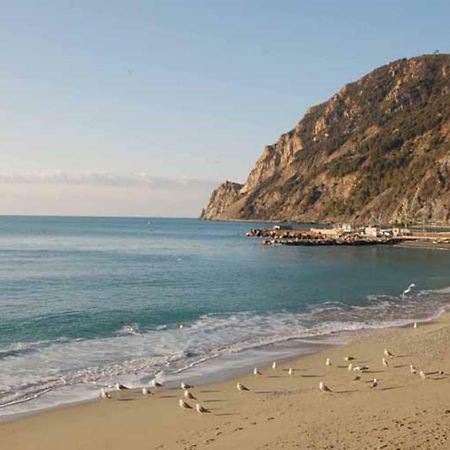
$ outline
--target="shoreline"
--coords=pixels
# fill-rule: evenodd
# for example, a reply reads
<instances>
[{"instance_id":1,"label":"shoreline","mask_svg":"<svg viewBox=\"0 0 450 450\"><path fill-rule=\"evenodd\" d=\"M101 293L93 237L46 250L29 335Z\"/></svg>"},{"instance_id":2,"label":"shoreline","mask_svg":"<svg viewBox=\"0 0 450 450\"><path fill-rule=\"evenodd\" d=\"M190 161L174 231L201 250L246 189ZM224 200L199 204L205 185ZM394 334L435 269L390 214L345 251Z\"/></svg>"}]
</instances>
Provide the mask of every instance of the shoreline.
<instances>
[{"instance_id":1,"label":"shoreline","mask_svg":"<svg viewBox=\"0 0 450 450\"><path fill-rule=\"evenodd\" d=\"M285 448L297 448L291 438L299 432L298 427L292 425L291 417L299 417L303 432L298 435L299 442L311 443L300 448L326 448L333 441L330 433L315 437L313 420L332 419L341 407L348 412L365 400L385 410L392 397L401 396L383 416L377 416L377 422L390 422L386 425L391 432L377 433L378 439L392 439L398 429L390 427L398 407L408 406L416 414L416 406L399 390L406 389L412 397L417 392L422 400L430 396L434 404L439 400L440 384L447 390L450 386L450 362L448 358L450 339L450 312L415 328L408 326L368 330L358 334L347 344L329 347L320 352L291 359L285 362L275 371L261 366L262 376L243 375L221 382L201 385L192 391L213 414L204 417L192 411L184 411L176 405L181 389L164 389L145 399L139 391L121 391L122 399L96 400L50 410L0 423L0 441L6 444L5 448L26 449L44 448L50 450L61 448L62 438L68 434L78 440L64 448L109 449L123 448L125 437L131 438L136 448L226 448L247 441L245 448L257 448L256 443L272 443L274 448L286 440ZM365 382L377 376L382 387L372 391L364 381L356 383L350 380L354 373L347 371L343 356L348 353L356 357L355 363L369 365L371 374L361 374ZM450 413L439 410L439 418L435 418L434 428L425 432L424 437L439 430L442 442L448 442L439 424L450 426ZM392 368L386 370L381 364L382 349L386 345L400 356L392 360ZM411 362L419 368L427 365L429 380L422 381L408 373L407 367ZM336 392L329 396L319 392L316 386L322 379ZM349 440L341 432L342 448L360 448L361 442ZM343 413L340 422L353 429L356 419ZM252 390L247 393L240 393L234 388L237 378ZM335 365L331 368L325 368L324 357L330 357ZM288 366L295 369L293 377L286 375ZM305 402L310 406L297 409L297 401L302 406ZM398 420L404 420L405 411L401 411ZM421 448L442 448L425 444ZM444 370L445 376L435 375L440 370ZM364 448L380 448L370 444ZM357 398L356 391L361 393L362 399ZM430 408L422 403L419 408ZM364 402L368 414L372 414ZM148 440L149 431L153 439ZM101 432L107 427L108 433ZM354 433L360 432L355 426ZM399 448L417 448L405 446Z\"/></svg>"}]
</instances>

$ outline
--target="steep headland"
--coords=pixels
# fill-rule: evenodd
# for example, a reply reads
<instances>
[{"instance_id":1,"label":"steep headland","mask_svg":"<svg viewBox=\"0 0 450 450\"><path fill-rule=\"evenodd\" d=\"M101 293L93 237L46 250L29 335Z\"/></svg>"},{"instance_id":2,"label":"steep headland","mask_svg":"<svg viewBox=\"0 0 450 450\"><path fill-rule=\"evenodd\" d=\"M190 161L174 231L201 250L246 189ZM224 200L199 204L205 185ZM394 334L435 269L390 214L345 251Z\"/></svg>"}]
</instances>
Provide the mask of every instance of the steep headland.
<instances>
[{"instance_id":1,"label":"steep headland","mask_svg":"<svg viewBox=\"0 0 450 450\"><path fill-rule=\"evenodd\" d=\"M403 222L450 224L450 54L437 54L399 60L378 68L357 81L348 84L327 101L309 109L294 129L282 135L275 144L267 146L244 184L225 182L212 193L209 203L201 213L201 218L216 220L241 219L306 221Z\"/></svg>"}]
</instances>

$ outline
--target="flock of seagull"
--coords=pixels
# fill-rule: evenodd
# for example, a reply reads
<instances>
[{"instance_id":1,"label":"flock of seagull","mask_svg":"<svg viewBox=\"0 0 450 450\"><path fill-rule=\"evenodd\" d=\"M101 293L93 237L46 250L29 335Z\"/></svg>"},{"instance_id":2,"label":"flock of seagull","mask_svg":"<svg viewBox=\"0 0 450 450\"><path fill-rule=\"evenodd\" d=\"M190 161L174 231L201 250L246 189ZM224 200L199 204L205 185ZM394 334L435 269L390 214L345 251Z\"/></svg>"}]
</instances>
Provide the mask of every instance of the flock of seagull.
<instances>
[{"instance_id":1,"label":"flock of seagull","mask_svg":"<svg viewBox=\"0 0 450 450\"><path fill-rule=\"evenodd\" d=\"M198 402L197 398L193 395L191 391L194 387L182 381L180 387L183 393L183 397L178 400L179 407L186 410L196 410L199 415L212 412ZM361 373L368 372L370 367L363 365L353 365L354 357L348 355L343 359L348 363L347 370L353 372L357 372L352 381L357 381L361 379ZM384 355L381 359L382 365L387 368L390 366L390 360L396 356L385 347ZM416 367L412 363L409 367L409 372L414 375L418 373L420 378L424 381L427 377L426 373L422 370L417 371ZM109 399L113 398L111 391L102 388L99 396L103 399ZM319 391L326 393L331 393L334 391L322 381L319 384ZM246 392L251 390L238 381L235 388L241 392ZM115 391L120 391L133 389L125 385L117 383L115 386ZM154 379L151 382L151 387L155 389L162 388L163 384ZM152 393L149 387L142 387L142 396L148 396ZM379 384L378 378L374 378L368 383L371 383L371 388L376 388ZM260 376L263 374L256 366L253 370L253 376ZM331 358L326 358L325 363L326 367L331 367L333 364ZM294 372L294 368L288 368L288 376L292 376ZM277 363L275 360L271 366L273 371L277 369ZM194 408L188 401L196 401ZM413 327L418 329L418 324L414 322ZM444 371L438 371L439 375L443 375Z\"/></svg>"}]
</instances>

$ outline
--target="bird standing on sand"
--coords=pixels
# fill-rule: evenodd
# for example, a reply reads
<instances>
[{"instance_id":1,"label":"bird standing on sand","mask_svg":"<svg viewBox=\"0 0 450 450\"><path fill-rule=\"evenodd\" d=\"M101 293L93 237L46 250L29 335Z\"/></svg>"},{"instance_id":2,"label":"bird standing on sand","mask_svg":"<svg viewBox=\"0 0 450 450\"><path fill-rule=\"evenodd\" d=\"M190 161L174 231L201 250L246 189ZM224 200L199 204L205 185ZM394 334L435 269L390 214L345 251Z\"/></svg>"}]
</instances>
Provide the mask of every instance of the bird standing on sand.
<instances>
[{"instance_id":1,"label":"bird standing on sand","mask_svg":"<svg viewBox=\"0 0 450 450\"><path fill-rule=\"evenodd\" d=\"M293 369L291 368L289 368L288 373L288 375L292 376L293 374Z\"/></svg>"},{"instance_id":2,"label":"bird standing on sand","mask_svg":"<svg viewBox=\"0 0 450 450\"><path fill-rule=\"evenodd\" d=\"M325 362L326 366L330 367L331 365L332 367L332 363L330 358L327 358L326 360L326 364Z\"/></svg>"},{"instance_id":3,"label":"bird standing on sand","mask_svg":"<svg viewBox=\"0 0 450 450\"><path fill-rule=\"evenodd\" d=\"M115 388L118 390L126 390L130 389L130 388L122 384L116 383Z\"/></svg>"},{"instance_id":4,"label":"bird standing on sand","mask_svg":"<svg viewBox=\"0 0 450 450\"><path fill-rule=\"evenodd\" d=\"M386 358L383 357L382 359L382 363L384 367L388 367L389 365L389 364Z\"/></svg>"},{"instance_id":5,"label":"bird standing on sand","mask_svg":"<svg viewBox=\"0 0 450 450\"><path fill-rule=\"evenodd\" d=\"M249 389L247 387L243 385L239 382L237 382L236 386L237 390L242 391L249 391Z\"/></svg>"},{"instance_id":6,"label":"bird standing on sand","mask_svg":"<svg viewBox=\"0 0 450 450\"><path fill-rule=\"evenodd\" d=\"M420 369L419 374L420 378L423 380L427 379L426 378L426 374L421 370Z\"/></svg>"},{"instance_id":7,"label":"bird standing on sand","mask_svg":"<svg viewBox=\"0 0 450 450\"><path fill-rule=\"evenodd\" d=\"M410 373L412 374L416 374L416 372L417 372L415 367L414 365L410 365L409 368Z\"/></svg>"},{"instance_id":8,"label":"bird standing on sand","mask_svg":"<svg viewBox=\"0 0 450 450\"><path fill-rule=\"evenodd\" d=\"M332 390L326 385L322 382L320 382L319 385L319 389L323 392L332 392Z\"/></svg>"},{"instance_id":9,"label":"bird standing on sand","mask_svg":"<svg viewBox=\"0 0 450 450\"><path fill-rule=\"evenodd\" d=\"M185 390L192 389L193 389L193 386L183 382L181 382L181 389Z\"/></svg>"},{"instance_id":10,"label":"bird standing on sand","mask_svg":"<svg viewBox=\"0 0 450 450\"><path fill-rule=\"evenodd\" d=\"M376 378L374 378L372 382L372 386L370 387L374 388L377 387L378 383L378 379Z\"/></svg>"},{"instance_id":11,"label":"bird standing on sand","mask_svg":"<svg viewBox=\"0 0 450 450\"><path fill-rule=\"evenodd\" d=\"M159 388L163 386L163 384L159 382L155 379L153 379L151 383L152 387L157 388Z\"/></svg>"},{"instance_id":12,"label":"bird standing on sand","mask_svg":"<svg viewBox=\"0 0 450 450\"><path fill-rule=\"evenodd\" d=\"M210 411L199 404L197 402L196 407L196 411L199 413L210 413Z\"/></svg>"},{"instance_id":13,"label":"bird standing on sand","mask_svg":"<svg viewBox=\"0 0 450 450\"><path fill-rule=\"evenodd\" d=\"M412 283L407 287L408 288L403 291L402 296L409 295L407 294L411 293L412 289L416 287L417 286L413 283Z\"/></svg>"},{"instance_id":14,"label":"bird standing on sand","mask_svg":"<svg viewBox=\"0 0 450 450\"><path fill-rule=\"evenodd\" d=\"M272 368L274 371L277 367L277 363L275 360L272 364Z\"/></svg>"},{"instance_id":15,"label":"bird standing on sand","mask_svg":"<svg viewBox=\"0 0 450 450\"><path fill-rule=\"evenodd\" d=\"M259 371L257 367L256 366L253 370L253 374L256 376L262 375L261 374L261 372Z\"/></svg>"},{"instance_id":16,"label":"bird standing on sand","mask_svg":"<svg viewBox=\"0 0 450 450\"><path fill-rule=\"evenodd\" d=\"M384 349L384 355L387 357L392 357L390 358L394 357L394 353L393 355L388 349Z\"/></svg>"},{"instance_id":17,"label":"bird standing on sand","mask_svg":"<svg viewBox=\"0 0 450 450\"><path fill-rule=\"evenodd\" d=\"M179 399L179 406L184 409L192 409L192 407L187 403L185 401L181 399Z\"/></svg>"},{"instance_id":18,"label":"bird standing on sand","mask_svg":"<svg viewBox=\"0 0 450 450\"><path fill-rule=\"evenodd\" d=\"M367 366L355 366L357 367L353 367L353 371L359 371L361 372L366 371L370 368Z\"/></svg>"},{"instance_id":19,"label":"bird standing on sand","mask_svg":"<svg viewBox=\"0 0 450 450\"><path fill-rule=\"evenodd\" d=\"M184 393L184 397L187 399L192 400L196 400L196 397L193 395L187 390L185 390Z\"/></svg>"},{"instance_id":20,"label":"bird standing on sand","mask_svg":"<svg viewBox=\"0 0 450 450\"><path fill-rule=\"evenodd\" d=\"M354 375L356 376L353 378L353 381L359 381L361 378L362 377L358 375Z\"/></svg>"},{"instance_id":21,"label":"bird standing on sand","mask_svg":"<svg viewBox=\"0 0 450 450\"><path fill-rule=\"evenodd\" d=\"M100 392L100 395L102 399L110 399L112 397L110 393L108 392L103 388L102 388Z\"/></svg>"},{"instance_id":22,"label":"bird standing on sand","mask_svg":"<svg viewBox=\"0 0 450 450\"><path fill-rule=\"evenodd\" d=\"M353 365L350 363L347 368L350 372L351 371L353 370Z\"/></svg>"},{"instance_id":23,"label":"bird standing on sand","mask_svg":"<svg viewBox=\"0 0 450 450\"><path fill-rule=\"evenodd\" d=\"M145 396L152 394L151 393L149 389L145 387L143 388L142 389L142 394Z\"/></svg>"},{"instance_id":24,"label":"bird standing on sand","mask_svg":"<svg viewBox=\"0 0 450 450\"><path fill-rule=\"evenodd\" d=\"M344 360L347 362L354 360L355 358L351 356L347 356L343 358L345 359Z\"/></svg>"},{"instance_id":25,"label":"bird standing on sand","mask_svg":"<svg viewBox=\"0 0 450 450\"><path fill-rule=\"evenodd\" d=\"M417 329L418 327L418 323L416 322L415 321L413 325L414 329Z\"/></svg>"}]
</instances>

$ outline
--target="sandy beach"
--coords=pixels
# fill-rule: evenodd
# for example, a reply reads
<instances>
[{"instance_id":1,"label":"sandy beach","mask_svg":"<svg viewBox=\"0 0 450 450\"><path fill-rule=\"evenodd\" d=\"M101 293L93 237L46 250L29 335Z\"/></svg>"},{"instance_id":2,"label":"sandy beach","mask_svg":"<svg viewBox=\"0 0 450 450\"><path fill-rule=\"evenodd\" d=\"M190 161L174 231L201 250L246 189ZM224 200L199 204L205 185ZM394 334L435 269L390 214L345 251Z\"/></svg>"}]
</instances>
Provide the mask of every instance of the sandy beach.
<instances>
[{"instance_id":1,"label":"sandy beach","mask_svg":"<svg viewBox=\"0 0 450 450\"><path fill-rule=\"evenodd\" d=\"M57 450L62 449L111 450L128 448L139 449L276 449L450 449L450 314L435 322L401 328L379 330L357 338L348 345L337 347L278 366L276 370L264 367L260 376L248 375L238 379L251 391L238 392L235 379L222 383L200 386L191 392L210 413L200 414L193 410L185 410L177 406L182 390L160 390L145 398L140 391L113 392L113 398L46 412L0 424L0 450ZM353 366L369 366L366 372L348 371L346 356L354 356ZM388 359L388 368L381 363L386 347L396 356ZM317 389L321 380L334 392L325 393ZM379 380L378 387L372 388L373 377ZM410 373L410 363L416 367L417 374ZM325 358L331 358L332 366L325 366ZM418 375L421 369L427 375L424 380ZM294 369L292 375L287 374L289 366ZM357 374L361 380L353 380Z\"/></svg>"}]
</instances>

